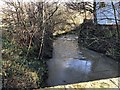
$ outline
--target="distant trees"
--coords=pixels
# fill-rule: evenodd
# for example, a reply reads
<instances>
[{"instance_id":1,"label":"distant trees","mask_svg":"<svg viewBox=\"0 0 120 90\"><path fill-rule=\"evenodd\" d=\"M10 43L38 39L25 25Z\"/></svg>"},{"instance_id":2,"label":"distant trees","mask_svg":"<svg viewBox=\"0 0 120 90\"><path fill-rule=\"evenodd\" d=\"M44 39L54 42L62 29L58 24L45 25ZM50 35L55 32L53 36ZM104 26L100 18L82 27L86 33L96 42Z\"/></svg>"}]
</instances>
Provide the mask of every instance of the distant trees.
<instances>
[{"instance_id":1,"label":"distant trees","mask_svg":"<svg viewBox=\"0 0 120 90\"><path fill-rule=\"evenodd\" d=\"M71 1L66 3L66 6L71 9L74 10L78 11L79 12L81 13L79 14L83 14L83 12L85 16L85 20L87 16L86 15L87 10L88 12L93 13L93 4L90 2L83 2L82 0L78 2L75 2Z\"/></svg>"}]
</instances>

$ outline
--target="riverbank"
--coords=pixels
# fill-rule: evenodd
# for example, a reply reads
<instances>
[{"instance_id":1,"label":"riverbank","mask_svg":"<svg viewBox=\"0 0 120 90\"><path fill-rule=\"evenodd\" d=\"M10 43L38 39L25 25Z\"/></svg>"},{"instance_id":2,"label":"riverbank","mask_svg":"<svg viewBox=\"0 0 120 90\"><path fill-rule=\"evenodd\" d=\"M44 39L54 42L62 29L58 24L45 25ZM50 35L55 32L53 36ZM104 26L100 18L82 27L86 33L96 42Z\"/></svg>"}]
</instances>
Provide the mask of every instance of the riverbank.
<instances>
[{"instance_id":1,"label":"riverbank","mask_svg":"<svg viewBox=\"0 0 120 90\"><path fill-rule=\"evenodd\" d=\"M15 41L12 37L11 33L6 30L3 30L2 35L2 51L1 49L2 57L2 63L1 61L2 67L2 87L3 89L14 88L22 88L20 89L29 88L42 88L46 86L46 82L48 75L48 71L46 62L52 57L52 42L53 44L51 37L52 39L52 35L47 33L45 36L45 38L43 44L44 44L42 48L40 46L41 45L41 41L37 35L33 38L36 40L32 40L32 44L28 43L24 45L24 44L17 40ZM40 48L42 49L41 54L40 52L40 57L38 58L40 50ZM29 39L28 37L27 40Z\"/></svg>"},{"instance_id":2,"label":"riverbank","mask_svg":"<svg viewBox=\"0 0 120 90\"><path fill-rule=\"evenodd\" d=\"M100 53L102 53L119 62L120 62L120 40L116 35L116 26L114 25L96 25L91 21L87 20L89 21L84 21L84 22L81 26L79 30L79 38L78 43L79 41L79 46L81 46L81 45L92 50L96 51Z\"/></svg>"}]
</instances>

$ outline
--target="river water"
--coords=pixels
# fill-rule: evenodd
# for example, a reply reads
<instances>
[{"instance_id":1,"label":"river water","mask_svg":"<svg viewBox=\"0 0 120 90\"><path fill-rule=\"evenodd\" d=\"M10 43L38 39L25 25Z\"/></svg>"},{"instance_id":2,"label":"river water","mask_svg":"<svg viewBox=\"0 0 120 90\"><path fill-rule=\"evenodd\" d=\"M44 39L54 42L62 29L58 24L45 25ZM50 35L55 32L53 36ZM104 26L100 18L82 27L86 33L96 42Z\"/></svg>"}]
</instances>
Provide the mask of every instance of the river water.
<instances>
[{"instance_id":1,"label":"river water","mask_svg":"<svg viewBox=\"0 0 120 90\"><path fill-rule=\"evenodd\" d=\"M82 47L78 47L78 43L77 38L79 38L75 35L66 35L59 37L54 41L53 46L54 44L53 54L53 58L51 59L47 62L48 66L48 72L49 70L48 77L48 81L47 79L48 86L52 86L61 85L77 83L82 82L88 81L101 79L106 78L115 77L119 76L118 73L118 62L115 61L107 57L100 53L95 52L91 50Z\"/></svg>"}]
</instances>

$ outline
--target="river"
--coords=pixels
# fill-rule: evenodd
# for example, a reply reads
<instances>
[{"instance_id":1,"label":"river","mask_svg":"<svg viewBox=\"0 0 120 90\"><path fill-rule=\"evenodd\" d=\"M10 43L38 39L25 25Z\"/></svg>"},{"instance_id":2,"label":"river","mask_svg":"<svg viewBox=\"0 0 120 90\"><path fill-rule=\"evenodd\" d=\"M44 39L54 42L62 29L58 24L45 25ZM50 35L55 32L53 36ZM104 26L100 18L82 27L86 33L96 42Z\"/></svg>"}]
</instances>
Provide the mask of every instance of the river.
<instances>
[{"instance_id":1,"label":"river","mask_svg":"<svg viewBox=\"0 0 120 90\"><path fill-rule=\"evenodd\" d=\"M75 35L65 35L60 37L59 37L54 41L53 46L54 47L53 52L53 58L51 59L47 62L48 66L48 81L47 79L48 86L52 86L61 85L77 83L82 82L94 80L97 80L105 78L115 77L119 76L118 73L118 65L119 63L111 59L100 53L98 53L94 51L90 50L86 48L80 47L78 47L78 43L77 38L79 38Z\"/></svg>"}]
</instances>

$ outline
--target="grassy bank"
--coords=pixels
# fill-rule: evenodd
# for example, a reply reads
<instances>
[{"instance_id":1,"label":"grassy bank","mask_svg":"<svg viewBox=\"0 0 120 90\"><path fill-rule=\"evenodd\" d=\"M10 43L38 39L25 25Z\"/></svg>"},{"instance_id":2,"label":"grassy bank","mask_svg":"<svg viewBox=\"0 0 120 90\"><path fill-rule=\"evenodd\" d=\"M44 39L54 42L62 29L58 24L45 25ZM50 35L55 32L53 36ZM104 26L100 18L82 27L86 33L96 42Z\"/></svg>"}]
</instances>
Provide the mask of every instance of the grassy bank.
<instances>
[{"instance_id":1,"label":"grassy bank","mask_svg":"<svg viewBox=\"0 0 120 90\"><path fill-rule=\"evenodd\" d=\"M9 88L34 88L43 87L45 83L44 76L44 75L47 71L46 67L45 60L36 60L38 59L34 57L35 52L32 56L26 57L26 54L25 49L17 47L16 45L11 43L11 42L4 40L3 43L2 55L3 59L3 82L4 86L2 87Z\"/></svg>"},{"instance_id":2,"label":"grassy bank","mask_svg":"<svg viewBox=\"0 0 120 90\"><path fill-rule=\"evenodd\" d=\"M3 31L2 40L3 47L2 48L2 54L3 68L2 72L3 80L3 88L38 88L45 87L47 83L46 82L48 75L47 63L46 63L48 59L52 57L52 42L51 41L47 41L44 42L44 46L42 54L41 53L40 57L43 56L43 58L38 58L39 50L39 48L32 44L28 52L28 50L27 44L26 46L23 46L19 45L19 43L12 39L11 40L12 35L6 30L7 31ZM44 39L46 40L50 39L48 38L49 39ZM51 45L47 45L49 44L51 44ZM47 37L49 37L48 35ZM47 50L46 48L47 46Z\"/></svg>"}]
</instances>

